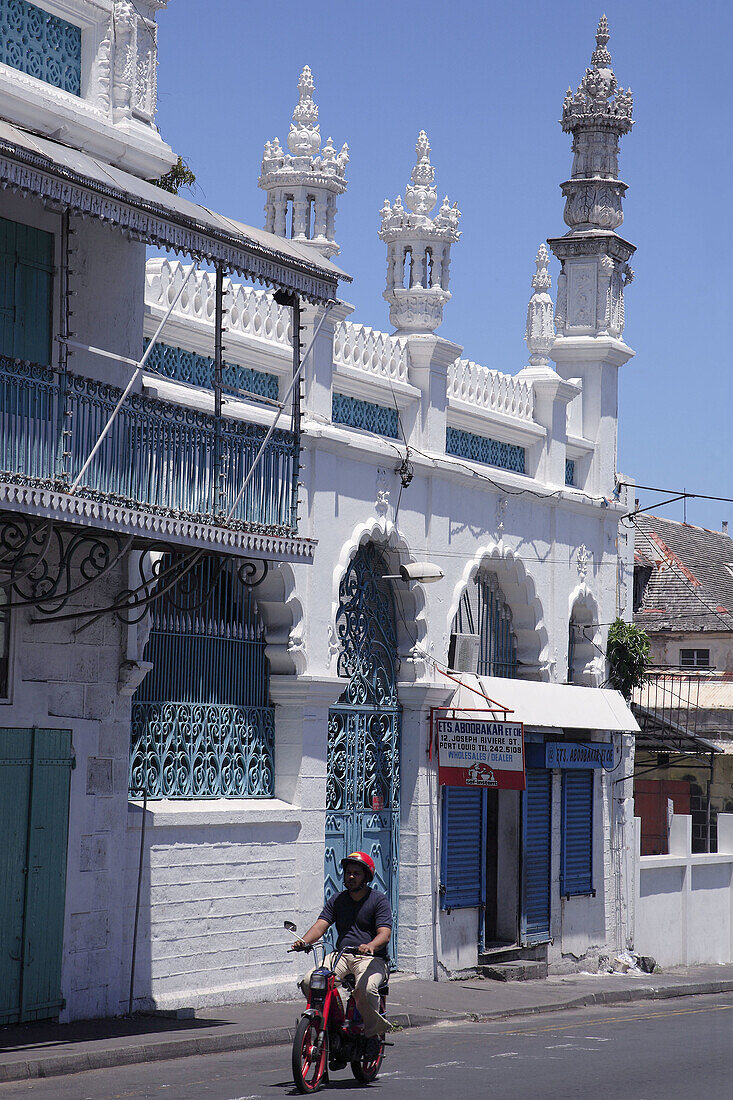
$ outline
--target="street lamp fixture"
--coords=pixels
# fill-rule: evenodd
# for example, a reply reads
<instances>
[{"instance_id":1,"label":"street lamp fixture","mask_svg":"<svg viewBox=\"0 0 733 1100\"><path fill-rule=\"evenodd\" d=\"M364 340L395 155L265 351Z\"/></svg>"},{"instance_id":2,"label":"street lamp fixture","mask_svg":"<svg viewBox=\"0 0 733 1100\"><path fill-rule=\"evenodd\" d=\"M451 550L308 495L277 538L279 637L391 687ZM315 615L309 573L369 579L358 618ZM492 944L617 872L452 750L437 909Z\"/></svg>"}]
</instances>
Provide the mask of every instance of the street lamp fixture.
<instances>
[{"instance_id":1,"label":"street lamp fixture","mask_svg":"<svg viewBox=\"0 0 733 1100\"><path fill-rule=\"evenodd\" d=\"M429 562L416 562L399 566L399 573L394 575L385 575L382 579L391 580L401 580L409 582L433 583L444 579L444 571L438 566Z\"/></svg>"}]
</instances>

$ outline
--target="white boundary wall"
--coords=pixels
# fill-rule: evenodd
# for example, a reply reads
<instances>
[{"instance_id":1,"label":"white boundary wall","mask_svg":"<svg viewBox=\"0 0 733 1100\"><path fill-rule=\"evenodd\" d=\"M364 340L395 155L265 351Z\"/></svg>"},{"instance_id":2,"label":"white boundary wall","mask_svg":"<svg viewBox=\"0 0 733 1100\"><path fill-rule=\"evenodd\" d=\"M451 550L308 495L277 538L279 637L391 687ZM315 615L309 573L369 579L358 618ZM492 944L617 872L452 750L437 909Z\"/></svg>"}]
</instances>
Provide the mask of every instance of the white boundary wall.
<instances>
[{"instance_id":1,"label":"white boundary wall","mask_svg":"<svg viewBox=\"0 0 733 1100\"><path fill-rule=\"evenodd\" d=\"M718 854L691 854L691 816L673 815L670 829L669 855L640 856L640 820L636 818L635 907L635 949L638 953L653 956L662 967L733 962L733 814L718 814Z\"/></svg>"}]
</instances>

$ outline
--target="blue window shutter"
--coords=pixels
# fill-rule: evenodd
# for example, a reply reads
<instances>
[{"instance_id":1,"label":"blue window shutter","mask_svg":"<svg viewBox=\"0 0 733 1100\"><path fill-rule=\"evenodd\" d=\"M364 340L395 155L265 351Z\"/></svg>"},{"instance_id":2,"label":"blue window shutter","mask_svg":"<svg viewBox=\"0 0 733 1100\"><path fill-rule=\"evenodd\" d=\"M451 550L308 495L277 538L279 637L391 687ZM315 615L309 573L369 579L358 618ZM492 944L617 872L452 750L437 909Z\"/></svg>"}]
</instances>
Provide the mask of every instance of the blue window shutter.
<instances>
[{"instance_id":1,"label":"blue window shutter","mask_svg":"<svg viewBox=\"0 0 733 1100\"><path fill-rule=\"evenodd\" d=\"M485 904L486 830L486 791L460 787L443 787L442 812L441 881L441 909L476 907Z\"/></svg>"},{"instance_id":2,"label":"blue window shutter","mask_svg":"<svg viewBox=\"0 0 733 1100\"><path fill-rule=\"evenodd\" d=\"M551 824L552 800L552 772L543 768L526 768L526 787L523 797L523 834L524 838L523 867L522 934L523 943L545 942L549 939L550 927Z\"/></svg>"},{"instance_id":3,"label":"blue window shutter","mask_svg":"<svg viewBox=\"0 0 733 1100\"><path fill-rule=\"evenodd\" d=\"M593 842L593 769L583 770L568 770L563 772L562 799L561 894L565 896L593 894L592 854Z\"/></svg>"},{"instance_id":4,"label":"blue window shutter","mask_svg":"<svg viewBox=\"0 0 733 1100\"><path fill-rule=\"evenodd\" d=\"M44 365L50 365L51 345L53 265L53 234L25 225L0 218L0 354Z\"/></svg>"}]
</instances>

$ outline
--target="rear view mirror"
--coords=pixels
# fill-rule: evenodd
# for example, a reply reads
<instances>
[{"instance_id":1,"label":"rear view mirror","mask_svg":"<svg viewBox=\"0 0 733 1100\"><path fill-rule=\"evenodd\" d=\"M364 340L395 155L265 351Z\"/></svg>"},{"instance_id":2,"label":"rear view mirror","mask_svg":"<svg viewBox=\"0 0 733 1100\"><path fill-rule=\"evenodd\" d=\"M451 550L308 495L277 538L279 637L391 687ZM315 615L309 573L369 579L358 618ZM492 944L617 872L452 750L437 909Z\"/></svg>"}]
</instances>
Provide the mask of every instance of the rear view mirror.
<instances>
[{"instance_id":1,"label":"rear view mirror","mask_svg":"<svg viewBox=\"0 0 733 1100\"><path fill-rule=\"evenodd\" d=\"M294 934L297 930L296 924L289 920L285 920L283 925L285 929Z\"/></svg>"}]
</instances>

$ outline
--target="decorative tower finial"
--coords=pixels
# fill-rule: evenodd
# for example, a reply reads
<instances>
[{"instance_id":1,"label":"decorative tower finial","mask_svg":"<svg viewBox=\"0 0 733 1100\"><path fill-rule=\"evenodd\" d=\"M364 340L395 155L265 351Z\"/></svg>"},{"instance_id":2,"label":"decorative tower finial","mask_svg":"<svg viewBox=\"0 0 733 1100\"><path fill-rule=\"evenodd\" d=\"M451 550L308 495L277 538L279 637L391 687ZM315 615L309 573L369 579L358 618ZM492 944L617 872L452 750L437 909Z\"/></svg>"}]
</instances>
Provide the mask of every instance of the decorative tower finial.
<instances>
[{"instance_id":1,"label":"decorative tower finial","mask_svg":"<svg viewBox=\"0 0 733 1100\"><path fill-rule=\"evenodd\" d=\"M416 145L416 163L411 173L411 183L406 186L404 207L400 195L392 205L386 199L380 212L382 220L379 236L388 246L387 286L383 296L390 306L390 320L400 334L434 332L441 323L443 308L451 296L448 290L451 246L461 235L458 229L460 214L456 202L451 206L449 199L445 197L437 214L431 218L430 214L437 202L437 191L434 185L435 170L430 161L431 146L425 131L420 131Z\"/></svg>"},{"instance_id":2,"label":"decorative tower finial","mask_svg":"<svg viewBox=\"0 0 733 1100\"><path fill-rule=\"evenodd\" d=\"M290 213L290 237L305 242L329 258L340 253L334 235L337 196L346 191L345 167L348 162L348 147L345 143L337 155L332 139L328 138L322 150L317 106L313 100L314 84L311 69L306 64L298 81L299 99L294 109L287 141L289 154L284 152L278 138L265 144L259 186L267 193L265 229L280 236L288 236L288 217Z\"/></svg>"},{"instance_id":3,"label":"decorative tower finial","mask_svg":"<svg viewBox=\"0 0 733 1100\"><path fill-rule=\"evenodd\" d=\"M560 186L566 199L564 219L570 231L566 236L548 242L561 263L555 319L559 336L588 334L621 337L624 323L623 288L632 278L628 262L635 248L615 233L623 221L622 202L628 186L618 179L619 138L632 129L633 98L631 91L619 87L611 65L608 22L604 14L599 21L591 61L575 93L569 88L564 100L561 124L564 131L572 133L574 157L571 178Z\"/></svg>"},{"instance_id":4,"label":"decorative tower finial","mask_svg":"<svg viewBox=\"0 0 733 1100\"><path fill-rule=\"evenodd\" d=\"M544 367L548 366L549 352L555 340L555 331L553 319L553 304L549 292L551 281L549 270L549 254L544 243L539 246L535 261L536 271L532 281L533 292L528 305L526 333L525 339L530 355L530 365L534 367Z\"/></svg>"}]
</instances>

